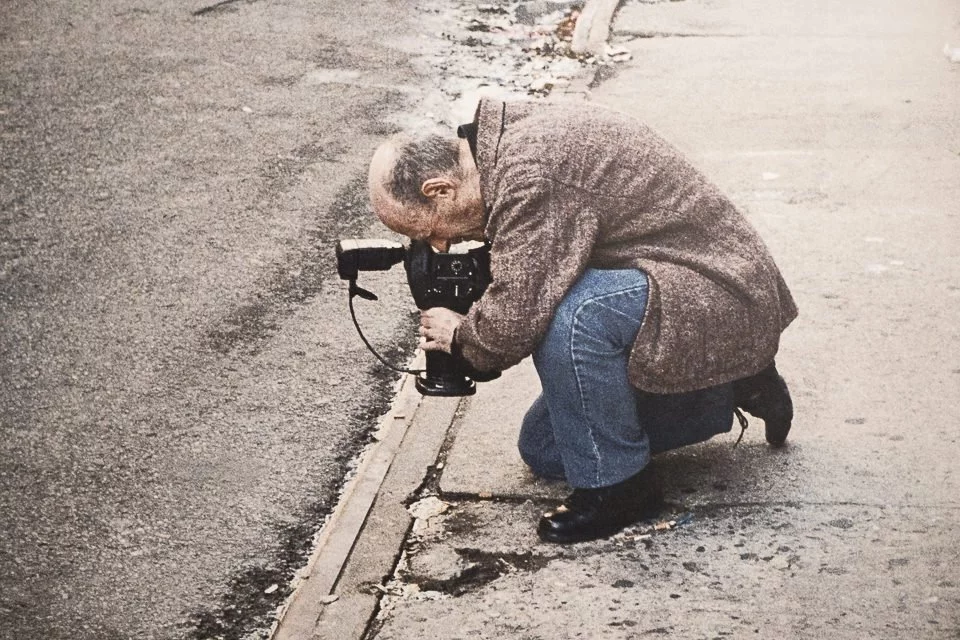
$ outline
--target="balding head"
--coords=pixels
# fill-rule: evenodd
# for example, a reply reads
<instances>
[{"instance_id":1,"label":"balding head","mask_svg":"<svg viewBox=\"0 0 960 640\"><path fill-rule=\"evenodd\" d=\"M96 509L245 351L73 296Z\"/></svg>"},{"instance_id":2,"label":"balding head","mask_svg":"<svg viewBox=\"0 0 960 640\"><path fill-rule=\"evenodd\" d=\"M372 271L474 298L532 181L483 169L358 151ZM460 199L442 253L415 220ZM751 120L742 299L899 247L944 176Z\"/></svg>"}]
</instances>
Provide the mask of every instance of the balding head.
<instances>
[{"instance_id":1,"label":"balding head","mask_svg":"<svg viewBox=\"0 0 960 640\"><path fill-rule=\"evenodd\" d=\"M385 142L376 150L370 164L369 175L370 201L376 215L391 230L413 238L436 238L439 247L447 240L482 238L484 212L479 186L479 178L467 145L456 139L433 134L420 137L398 135Z\"/></svg>"},{"instance_id":2,"label":"balding head","mask_svg":"<svg viewBox=\"0 0 960 640\"><path fill-rule=\"evenodd\" d=\"M369 167L368 181L370 201L374 212L382 222L395 231L395 223L402 218L403 206L393 195L391 186L393 170L398 154L397 147L401 142L402 138L398 136L385 142L378 147L374 154Z\"/></svg>"},{"instance_id":3,"label":"balding head","mask_svg":"<svg viewBox=\"0 0 960 640\"><path fill-rule=\"evenodd\" d=\"M424 182L432 178L440 177L461 178L460 159L460 145L458 139L445 137L437 134L429 134L418 137L403 135L396 136L380 147L374 157L374 161L380 161L387 170L383 174L383 182L389 194L402 205L424 205L429 203L429 198L423 193L422 186Z\"/></svg>"}]
</instances>

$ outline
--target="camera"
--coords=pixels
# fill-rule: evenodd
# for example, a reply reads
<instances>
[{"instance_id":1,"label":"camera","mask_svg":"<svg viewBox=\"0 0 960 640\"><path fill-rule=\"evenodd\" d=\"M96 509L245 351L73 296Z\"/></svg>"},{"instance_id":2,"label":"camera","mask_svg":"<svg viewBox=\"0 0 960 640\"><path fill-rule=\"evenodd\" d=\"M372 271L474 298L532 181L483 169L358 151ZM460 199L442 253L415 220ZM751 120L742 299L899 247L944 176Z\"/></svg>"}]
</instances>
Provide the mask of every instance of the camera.
<instances>
[{"instance_id":1,"label":"camera","mask_svg":"<svg viewBox=\"0 0 960 640\"><path fill-rule=\"evenodd\" d=\"M355 285L360 272L388 270L403 261L409 287L418 308L423 310L435 307L444 307L464 315L474 302L480 298L491 281L489 244L461 253L437 253L426 241L412 241L408 248L395 241L375 239L347 239L338 241L336 248L338 276L350 282L351 313L353 314L352 300L355 295L374 301L377 296ZM451 355L440 351L428 351L426 355L426 370L418 373L414 384L420 393L431 396L462 396L475 394L475 383ZM380 360L389 366L373 349L360 332L361 338Z\"/></svg>"}]
</instances>

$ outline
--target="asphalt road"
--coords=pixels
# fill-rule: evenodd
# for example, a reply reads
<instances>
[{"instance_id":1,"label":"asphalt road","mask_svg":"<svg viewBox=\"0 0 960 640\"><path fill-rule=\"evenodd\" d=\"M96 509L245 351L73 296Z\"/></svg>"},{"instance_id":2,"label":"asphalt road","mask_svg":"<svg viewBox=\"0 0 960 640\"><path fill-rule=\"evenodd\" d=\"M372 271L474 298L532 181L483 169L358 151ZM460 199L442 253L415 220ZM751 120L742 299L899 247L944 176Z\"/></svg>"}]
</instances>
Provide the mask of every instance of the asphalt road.
<instances>
[{"instance_id":1,"label":"asphalt road","mask_svg":"<svg viewBox=\"0 0 960 640\"><path fill-rule=\"evenodd\" d=\"M396 114L413 114L424 95L422 15L404 3L227 0L217 3L165 0L27 2L0 4L0 574L0 638L84 639L258 637L285 596L290 574L302 564L312 536L334 503L344 475L393 393L393 378L383 373L357 339L347 314L345 286L336 278L332 253L336 238L383 234L367 212L365 163L376 144L400 125ZM399 272L365 280L385 301L359 308L370 338L396 359L412 349L414 314Z\"/></svg>"}]
</instances>

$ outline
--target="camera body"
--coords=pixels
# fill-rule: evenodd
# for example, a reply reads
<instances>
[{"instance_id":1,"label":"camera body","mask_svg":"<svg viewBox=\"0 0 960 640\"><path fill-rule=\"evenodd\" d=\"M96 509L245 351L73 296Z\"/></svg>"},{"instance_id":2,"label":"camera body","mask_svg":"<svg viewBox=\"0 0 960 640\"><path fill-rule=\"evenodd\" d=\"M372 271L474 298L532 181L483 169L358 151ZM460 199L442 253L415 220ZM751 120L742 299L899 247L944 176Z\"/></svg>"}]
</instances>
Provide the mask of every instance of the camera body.
<instances>
[{"instance_id":1,"label":"camera body","mask_svg":"<svg viewBox=\"0 0 960 640\"><path fill-rule=\"evenodd\" d=\"M351 296L355 293L374 299L372 295L355 286L360 271L387 270L402 261L406 270L408 283L417 307L422 310L437 307L444 307L464 315L474 302L480 298L491 281L489 245L485 245L463 253L436 253L426 241L413 241L408 248L397 242L385 240L350 239L338 241L336 249L339 278L351 281ZM455 359L447 353L429 350L426 354L426 371L416 377L416 387L423 395L442 396L461 396L475 394L475 383L458 367Z\"/></svg>"},{"instance_id":2,"label":"camera body","mask_svg":"<svg viewBox=\"0 0 960 640\"><path fill-rule=\"evenodd\" d=\"M485 245L465 253L437 253L425 241L414 241L407 252L404 261L409 286L417 307L422 310L437 307L444 307L464 315L476 300L480 298L491 280L490 269L489 246Z\"/></svg>"}]
</instances>

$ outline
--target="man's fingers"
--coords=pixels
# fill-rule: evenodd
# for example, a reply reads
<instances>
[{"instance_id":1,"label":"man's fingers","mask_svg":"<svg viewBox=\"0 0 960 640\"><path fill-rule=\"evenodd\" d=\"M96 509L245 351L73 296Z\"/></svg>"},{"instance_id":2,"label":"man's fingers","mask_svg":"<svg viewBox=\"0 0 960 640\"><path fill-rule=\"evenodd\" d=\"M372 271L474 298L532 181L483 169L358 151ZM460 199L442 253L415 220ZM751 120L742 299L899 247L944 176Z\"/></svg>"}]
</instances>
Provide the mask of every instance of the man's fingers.
<instances>
[{"instance_id":1,"label":"man's fingers","mask_svg":"<svg viewBox=\"0 0 960 640\"><path fill-rule=\"evenodd\" d=\"M420 343L420 348L425 351L437 351L442 350L441 346L436 341L423 339Z\"/></svg>"},{"instance_id":2,"label":"man's fingers","mask_svg":"<svg viewBox=\"0 0 960 640\"><path fill-rule=\"evenodd\" d=\"M438 307L421 311L419 333L422 337L421 348L427 351L440 351L449 352L454 333L463 316L445 308Z\"/></svg>"}]
</instances>

